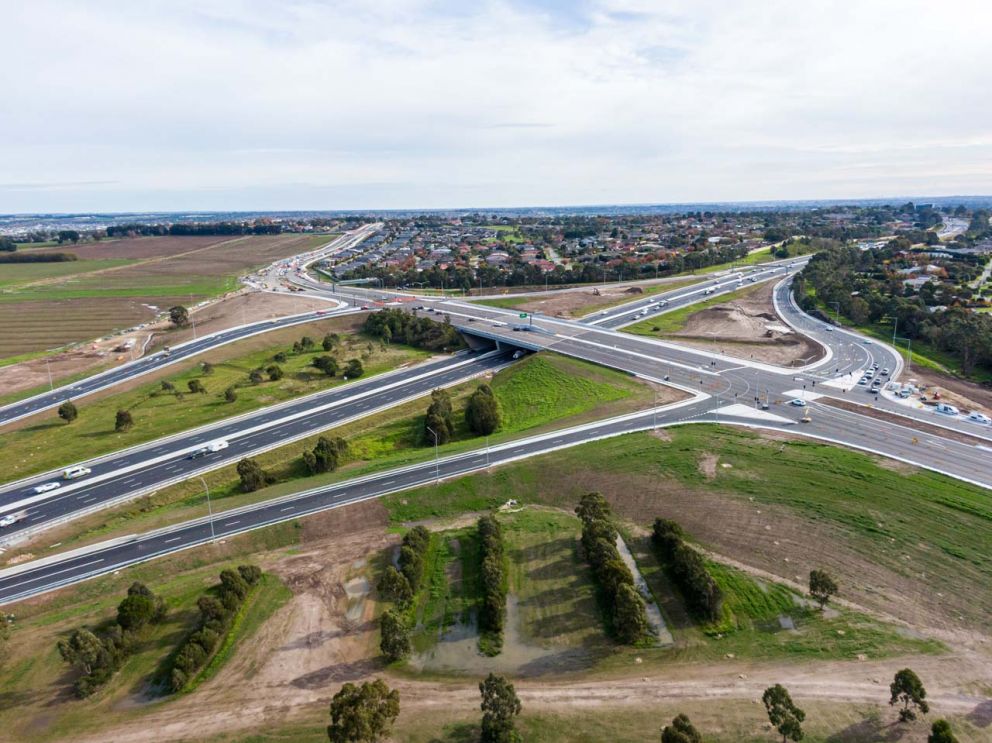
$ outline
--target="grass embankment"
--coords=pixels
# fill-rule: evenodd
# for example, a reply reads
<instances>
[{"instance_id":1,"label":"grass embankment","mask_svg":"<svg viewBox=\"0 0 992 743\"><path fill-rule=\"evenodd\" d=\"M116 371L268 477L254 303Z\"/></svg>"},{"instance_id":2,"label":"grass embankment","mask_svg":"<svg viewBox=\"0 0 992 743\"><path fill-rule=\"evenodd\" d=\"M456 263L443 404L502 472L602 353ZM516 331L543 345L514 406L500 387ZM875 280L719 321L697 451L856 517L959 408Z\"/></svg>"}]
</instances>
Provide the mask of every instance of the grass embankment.
<instances>
[{"instance_id":1,"label":"grass embankment","mask_svg":"<svg viewBox=\"0 0 992 743\"><path fill-rule=\"evenodd\" d=\"M696 303L645 319L621 329L621 332L653 337L662 337L671 335L683 329L691 316L710 308L746 297L750 293L763 287L759 285L750 285L725 294L714 296Z\"/></svg>"},{"instance_id":2,"label":"grass embankment","mask_svg":"<svg viewBox=\"0 0 992 743\"><path fill-rule=\"evenodd\" d=\"M968 624L984 622L992 607L992 596L985 588L992 579L992 559L986 547L992 538L992 504L983 489L926 471L896 470L860 453L812 442L771 440L746 432L703 425L669 428L670 443L644 433L610 439L519 462L492 471L422 489L418 498L408 493L387 496L384 501L396 523L492 509L510 498L572 509L582 494L596 489L608 496L620 515L646 525L656 516L675 518L707 546L737 557L742 530L750 528L758 548L752 563L800 582L812 567L837 571L845 594L858 601L893 609L909 594ZM857 574L868 565L885 573L876 580L890 579L889 588L867 587ZM708 473L703 457L712 457L721 464ZM754 526L756 507L767 512ZM789 539L775 530L790 528ZM810 563L813 554L821 564ZM789 554L792 564L782 563Z\"/></svg>"},{"instance_id":3,"label":"grass embankment","mask_svg":"<svg viewBox=\"0 0 992 743\"><path fill-rule=\"evenodd\" d=\"M503 410L503 427L489 438L493 446L525 432L532 433L640 409L654 400L653 390L628 375L567 357L543 353L526 358L492 377L491 384ZM435 454L422 435L422 422L429 400L424 397L330 430L332 436L344 438L350 443L345 461L335 472L308 477L300 459L304 450L315 446L316 435L261 454L255 459L280 482L250 494L241 493L234 465L204 474L215 514L228 509L391 468L428 460ZM45 534L44 544L59 542L59 551L133 532L145 531L205 515L206 498L199 478L174 485L130 503L89 516ZM455 429L452 442L439 448L441 457L477 448L484 442L469 431L462 414L468 398L480 382L473 380L451 388ZM37 554L40 547L30 544L19 548ZM11 551L4 557L11 558L19 552Z\"/></svg>"},{"instance_id":4,"label":"grass embankment","mask_svg":"<svg viewBox=\"0 0 992 743\"><path fill-rule=\"evenodd\" d=\"M341 364L352 358L362 358L366 377L427 358L427 352L399 345L385 346L360 334L342 335L340 345L328 353L320 348L321 336L312 335L321 325L308 326L292 331L295 338L309 334L317 343L313 352L293 353L291 340L213 363L213 371L207 375L200 364L221 357L220 350L203 354L195 361L186 361L168 369L164 378L174 386L179 395L163 391L161 381L148 382L131 390L101 398L84 398L77 403L79 418L71 424L64 423L54 410L47 412L48 420L7 432L0 440L0 460L5 480L11 480L104 454L347 383L340 376L330 377L309 366L315 357L327 353L337 358ZM278 364L285 374L280 380L251 384L247 377L253 369L270 367L277 352L286 352L286 360ZM117 410L128 410L135 422L128 432L115 432L114 423ZM207 390L206 394L187 392L190 380L198 380ZM225 389L236 387L236 402L225 401ZM229 355L240 342L225 349Z\"/></svg>"},{"instance_id":5,"label":"grass embankment","mask_svg":"<svg viewBox=\"0 0 992 743\"><path fill-rule=\"evenodd\" d=\"M0 684L0 694L11 703L0 706L0 725L10 740L55 741L80 736L142 714L148 702L158 696L157 682L166 659L192 627L199 615L195 602L223 568L234 567L248 556L299 542L300 529L289 523L241 536L191 552L181 553L86 582L70 589L10 607L16 618ZM169 610L165 621L148 629L135 651L107 685L86 701L73 701L68 695L74 678L57 653L56 640L79 626L92 627L113 616L130 583L140 580L165 599ZM218 652L204 679L217 673L238 648L250 641L263 622L290 598L289 590L274 576L266 575L255 591L239 624L229 632L227 644Z\"/></svg>"}]
</instances>

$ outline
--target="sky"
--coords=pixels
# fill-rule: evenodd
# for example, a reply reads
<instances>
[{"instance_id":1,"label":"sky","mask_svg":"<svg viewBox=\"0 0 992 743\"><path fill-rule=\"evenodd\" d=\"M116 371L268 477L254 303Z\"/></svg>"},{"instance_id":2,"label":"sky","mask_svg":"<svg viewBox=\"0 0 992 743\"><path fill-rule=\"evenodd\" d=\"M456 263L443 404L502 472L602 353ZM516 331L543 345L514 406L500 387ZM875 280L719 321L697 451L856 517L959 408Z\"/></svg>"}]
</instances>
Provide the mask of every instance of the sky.
<instances>
[{"instance_id":1,"label":"sky","mask_svg":"<svg viewBox=\"0 0 992 743\"><path fill-rule=\"evenodd\" d=\"M379 0L353 3L318 0L2 0L4 33L0 51L0 213L97 211L445 208L992 194L991 4L970 1L664 0Z\"/></svg>"}]
</instances>

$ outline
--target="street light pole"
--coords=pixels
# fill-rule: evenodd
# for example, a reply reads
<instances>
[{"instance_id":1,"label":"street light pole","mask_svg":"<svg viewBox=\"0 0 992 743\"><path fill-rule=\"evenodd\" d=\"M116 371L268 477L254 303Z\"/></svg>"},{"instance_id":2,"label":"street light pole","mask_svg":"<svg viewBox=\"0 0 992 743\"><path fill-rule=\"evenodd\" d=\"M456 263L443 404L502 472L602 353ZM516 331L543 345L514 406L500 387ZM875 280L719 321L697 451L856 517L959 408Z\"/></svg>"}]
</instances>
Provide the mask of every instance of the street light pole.
<instances>
[{"instance_id":1,"label":"street light pole","mask_svg":"<svg viewBox=\"0 0 992 743\"><path fill-rule=\"evenodd\" d=\"M434 436L435 448L436 476L436 484L439 484L439 466L438 443L438 433L428 426L427 425L427 430Z\"/></svg>"},{"instance_id":2,"label":"street light pole","mask_svg":"<svg viewBox=\"0 0 992 743\"><path fill-rule=\"evenodd\" d=\"M203 477L198 475L198 478L203 485L205 490L208 508L208 513L211 536L211 541L215 541L216 537L214 523L210 498L209 489Z\"/></svg>"},{"instance_id":3,"label":"street light pole","mask_svg":"<svg viewBox=\"0 0 992 743\"><path fill-rule=\"evenodd\" d=\"M49 360L46 355L45 360L46 369L50 386L50 391L54 390L52 375L50 369Z\"/></svg>"}]
</instances>

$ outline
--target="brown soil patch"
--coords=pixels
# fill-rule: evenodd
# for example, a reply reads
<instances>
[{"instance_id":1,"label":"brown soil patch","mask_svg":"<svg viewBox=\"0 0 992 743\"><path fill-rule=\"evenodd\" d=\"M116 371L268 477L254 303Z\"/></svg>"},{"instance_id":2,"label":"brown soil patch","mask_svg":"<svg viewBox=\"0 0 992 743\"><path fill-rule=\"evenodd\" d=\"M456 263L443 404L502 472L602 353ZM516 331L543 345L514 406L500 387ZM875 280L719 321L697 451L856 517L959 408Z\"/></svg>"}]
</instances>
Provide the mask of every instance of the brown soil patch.
<instances>
[{"instance_id":1,"label":"brown soil patch","mask_svg":"<svg viewBox=\"0 0 992 743\"><path fill-rule=\"evenodd\" d=\"M717 471L718 457L710 453L704 453L700 455L698 462L698 468L701 474L708 479L712 480L716 477Z\"/></svg>"},{"instance_id":2,"label":"brown soil patch","mask_svg":"<svg viewBox=\"0 0 992 743\"><path fill-rule=\"evenodd\" d=\"M715 349L732 356L752 359L780 366L791 366L811 363L823 357L825 349L805 336L795 332L775 313L772 297L775 282L768 282L748 290L736 298L689 315L683 328L671 335L691 345L709 350Z\"/></svg>"},{"instance_id":3,"label":"brown soil patch","mask_svg":"<svg viewBox=\"0 0 992 743\"><path fill-rule=\"evenodd\" d=\"M111 239L75 245L68 243L62 246L37 250L38 253L51 253L70 252L77 255L82 260L107 259L144 259L158 257L165 257L237 239L237 236L165 236L161 237L146 237Z\"/></svg>"},{"instance_id":4,"label":"brown soil patch","mask_svg":"<svg viewBox=\"0 0 992 743\"><path fill-rule=\"evenodd\" d=\"M941 399L967 411L980 410L988 414L992 411L992 385L985 385L965 380L923 368L914 367L911 372L903 372L902 377L906 380L915 379L918 386L927 386L931 388L927 390L928 397L935 390L940 392Z\"/></svg>"},{"instance_id":5,"label":"brown soil patch","mask_svg":"<svg viewBox=\"0 0 992 743\"><path fill-rule=\"evenodd\" d=\"M636 300L646 295L643 286L669 286L670 290L698 280L679 277L643 285L615 284L581 289L563 290L529 299L521 298L519 304L514 305L527 312L539 312L547 315L571 318L582 317L597 309L623 302Z\"/></svg>"}]
</instances>

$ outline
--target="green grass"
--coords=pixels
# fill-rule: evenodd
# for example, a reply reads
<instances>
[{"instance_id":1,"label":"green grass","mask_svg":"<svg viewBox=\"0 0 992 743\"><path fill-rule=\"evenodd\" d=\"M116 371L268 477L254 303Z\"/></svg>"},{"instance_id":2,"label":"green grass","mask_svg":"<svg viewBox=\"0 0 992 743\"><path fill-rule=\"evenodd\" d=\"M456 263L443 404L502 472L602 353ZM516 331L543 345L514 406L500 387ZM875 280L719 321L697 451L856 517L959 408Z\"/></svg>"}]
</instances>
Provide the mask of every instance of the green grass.
<instances>
[{"instance_id":1,"label":"green grass","mask_svg":"<svg viewBox=\"0 0 992 743\"><path fill-rule=\"evenodd\" d=\"M293 354L289 345L282 344L231 358L215 365L212 374L204 375L198 361L177 365L167 379L185 394L181 398L162 391L160 382L147 383L129 391L90 401L84 399L77 404L80 418L67 426L52 410L50 420L8 433L0 439L0 459L6 479L14 479L134 445L346 383L339 377L330 378L308 366L315 356L325 352ZM409 362L427 358L425 352L398 345L385 347L360 335L342 336L342 347L330 353L342 362L350 358L363 357L367 377ZM277 350L287 352L288 360L280 365L286 374L280 381L251 385L246 376L253 369L270 365ZM113 431L116 410L129 410L134 420L134 427L124 434ZM208 394L189 394L186 383L198 379L208 390ZM227 403L222 394L230 386L237 386L237 401ZM298 331L300 335L314 332L312 328ZM200 358L210 361L209 352Z\"/></svg>"},{"instance_id":2,"label":"green grass","mask_svg":"<svg viewBox=\"0 0 992 743\"><path fill-rule=\"evenodd\" d=\"M554 420L575 416L598 406L615 402L642 393L646 388L631 376L567 357L550 354L536 354L528 357L507 373L498 375L494 378L492 386L500 403L503 414L502 432L520 431Z\"/></svg>"},{"instance_id":3,"label":"green grass","mask_svg":"<svg viewBox=\"0 0 992 743\"><path fill-rule=\"evenodd\" d=\"M523 502L572 508L591 483L618 502L656 492L660 508L668 491L708 493L747 503L765 504L824 528L829 527L849 549L897 575L925 576L926 584L943 593L948 609L968 622L981 622L992 610L992 596L984 588L992 579L992 557L986 548L992 538L992 501L985 490L928 471L900 472L879 465L871 456L831 446L803 441L773 442L747 432L705 425L670 428L671 443L662 442L648 434L636 434L610 439L519 462L492 471L410 492L386 496L383 500L396 523L494 508L511 496ZM709 479L699 471L699 455L708 451L730 466ZM659 514L647 513L645 522Z\"/></svg>"},{"instance_id":4,"label":"green grass","mask_svg":"<svg viewBox=\"0 0 992 743\"><path fill-rule=\"evenodd\" d=\"M579 316L586 317L596 312L616 307L660 293L672 291L698 283L698 278L687 278L683 280L653 285L639 285L643 292L623 296L619 298L607 296L600 297L601 301L592 301L577 311ZM473 300L474 303L506 309L520 309L539 300L525 294L518 294L494 298Z\"/></svg>"}]
</instances>

